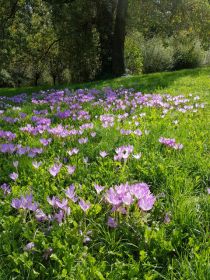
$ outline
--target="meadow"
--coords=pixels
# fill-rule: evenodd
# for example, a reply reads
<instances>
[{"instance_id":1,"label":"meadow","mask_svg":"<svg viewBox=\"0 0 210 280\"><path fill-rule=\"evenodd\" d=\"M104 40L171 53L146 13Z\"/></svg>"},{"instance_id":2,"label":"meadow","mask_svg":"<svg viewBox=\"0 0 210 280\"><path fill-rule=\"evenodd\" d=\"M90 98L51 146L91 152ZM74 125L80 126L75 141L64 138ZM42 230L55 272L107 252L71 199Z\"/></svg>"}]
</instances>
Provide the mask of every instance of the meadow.
<instances>
[{"instance_id":1,"label":"meadow","mask_svg":"<svg viewBox=\"0 0 210 280\"><path fill-rule=\"evenodd\" d=\"M210 142L209 120L210 90L210 68L197 68L199 69L159 73L137 76L127 76L116 79L73 85L65 85L51 89L47 86L42 88L0 89L0 279L73 279L78 280L92 279L135 280L139 279L202 280L210 279Z\"/></svg>"}]
</instances>

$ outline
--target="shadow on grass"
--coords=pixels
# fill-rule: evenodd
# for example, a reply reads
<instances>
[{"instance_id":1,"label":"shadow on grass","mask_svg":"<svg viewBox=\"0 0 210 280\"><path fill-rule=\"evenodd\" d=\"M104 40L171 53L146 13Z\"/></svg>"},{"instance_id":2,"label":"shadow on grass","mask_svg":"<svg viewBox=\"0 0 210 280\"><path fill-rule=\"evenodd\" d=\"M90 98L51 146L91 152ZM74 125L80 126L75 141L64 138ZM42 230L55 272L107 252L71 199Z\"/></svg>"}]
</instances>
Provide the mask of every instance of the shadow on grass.
<instances>
[{"instance_id":1,"label":"shadow on grass","mask_svg":"<svg viewBox=\"0 0 210 280\"><path fill-rule=\"evenodd\" d=\"M9 88L0 88L0 96L6 95L7 96L11 96L22 93L27 93L29 94L33 92L37 92L41 90L45 90L54 88L55 89L62 89L67 88L71 89L88 88L96 88L100 89L104 87L108 87L117 88L121 87L128 88L133 88L137 90L141 90L142 92L149 93L166 88L172 85L176 81L184 77L188 77L192 79L193 77L197 77L201 75L205 75L210 74L210 67L206 67L204 68L200 68L183 70L171 72L164 72L148 74L141 75L135 76L124 76L119 78L104 80L85 83L79 84L69 84L59 85L55 86L49 85L34 87Z\"/></svg>"}]
</instances>

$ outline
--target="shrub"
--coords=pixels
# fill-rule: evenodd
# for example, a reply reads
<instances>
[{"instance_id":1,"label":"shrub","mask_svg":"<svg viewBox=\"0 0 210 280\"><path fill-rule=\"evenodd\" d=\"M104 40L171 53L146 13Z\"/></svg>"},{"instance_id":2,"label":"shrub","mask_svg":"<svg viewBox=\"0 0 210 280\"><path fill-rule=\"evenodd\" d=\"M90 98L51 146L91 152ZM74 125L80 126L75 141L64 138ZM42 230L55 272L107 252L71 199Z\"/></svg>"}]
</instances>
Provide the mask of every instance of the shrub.
<instances>
[{"instance_id":1,"label":"shrub","mask_svg":"<svg viewBox=\"0 0 210 280\"><path fill-rule=\"evenodd\" d=\"M158 37L155 37L146 41L145 42L143 48L143 68L145 73L147 73L163 71L169 70L173 68L173 48L169 45L165 45L162 39Z\"/></svg>"},{"instance_id":2,"label":"shrub","mask_svg":"<svg viewBox=\"0 0 210 280\"><path fill-rule=\"evenodd\" d=\"M14 86L14 83L10 74L6 69L2 69L1 71L0 69L0 87L10 87Z\"/></svg>"},{"instance_id":3,"label":"shrub","mask_svg":"<svg viewBox=\"0 0 210 280\"><path fill-rule=\"evenodd\" d=\"M198 67L202 65L204 60L204 52L201 46L201 44L199 40L191 37L186 34L181 34L176 37L175 36L173 40L174 50L174 69L176 70L186 68L194 68Z\"/></svg>"},{"instance_id":4,"label":"shrub","mask_svg":"<svg viewBox=\"0 0 210 280\"><path fill-rule=\"evenodd\" d=\"M138 40L139 38L136 36L139 34L133 34L131 35L126 37L125 44L125 58L126 72L128 72L130 74L138 74L142 73L143 67L143 59L141 49Z\"/></svg>"}]
</instances>

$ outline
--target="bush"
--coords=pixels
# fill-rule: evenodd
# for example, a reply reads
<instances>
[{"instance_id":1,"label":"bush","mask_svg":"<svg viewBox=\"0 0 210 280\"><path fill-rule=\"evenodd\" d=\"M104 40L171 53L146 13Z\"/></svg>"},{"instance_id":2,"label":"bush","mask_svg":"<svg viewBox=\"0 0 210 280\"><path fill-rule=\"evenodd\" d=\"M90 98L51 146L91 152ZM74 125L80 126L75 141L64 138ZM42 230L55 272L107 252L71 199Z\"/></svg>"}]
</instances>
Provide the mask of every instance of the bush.
<instances>
[{"instance_id":1,"label":"bush","mask_svg":"<svg viewBox=\"0 0 210 280\"><path fill-rule=\"evenodd\" d=\"M125 58L126 72L130 74L138 74L142 73L143 67L143 58L140 46L138 42L137 34L132 34L131 36L127 36L125 42Z\"/></svg>"},{"instance_id":2,"label":"bush","mask_svg":"<svg viewBox=\"0 0 210 280\"><path fill-rule=\"evenodd\" d=\"M0 69L0 87L13 87L14 85L14 83L10 74L6 69L2 69L1 71Z\"/></svg>"},{"instance_id":3,"label":"bush","mask_svg":"<svg viewBox=\"0 0 210 280\"><path fill-rule=\"evenodd\" d=\"M149 73L169 70L173 68L173 50L172 46L168 45L165 45L162 39L158 37L155 37L146 41L145 42L143 48L143 68L145 73Z\"/></svg>"},{"instance_id":4,"label":"bush","mask_svg":"<svg viewBox=\"0 0 210 280\"><path fill-rule=\"evenodd\" d=\"M174 69L176 70L186 68L194 68L198 67L202 65L204 61L204 52L198 39L192 38L185 34L183 34L178 36L173 39L174 51Z\"/></svg>"}]
</instances>

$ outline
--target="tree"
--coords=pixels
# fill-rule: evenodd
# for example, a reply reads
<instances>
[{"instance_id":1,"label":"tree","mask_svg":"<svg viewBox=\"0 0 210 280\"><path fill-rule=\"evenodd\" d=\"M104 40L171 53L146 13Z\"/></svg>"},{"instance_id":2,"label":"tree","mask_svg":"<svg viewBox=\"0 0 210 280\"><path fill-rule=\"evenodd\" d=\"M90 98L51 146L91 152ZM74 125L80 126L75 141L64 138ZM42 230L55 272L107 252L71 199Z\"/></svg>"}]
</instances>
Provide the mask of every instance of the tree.
<instances>
[{"instance_id":1,"label":"tree","mask_svg":"<svg viewBox=\"0 0 210 280\"><path fill-rule=\"evenodd\" d=\"M124 53L125 33L126 23L126 19L128 4L128 0L119 0L117 4L116 15L114 31L113 40L113 45L112 60L113 66L112 64L113 75L115 76L119 76L125 73Z\"/></svg>"}]
</instances>

